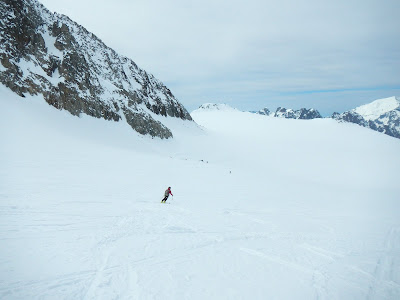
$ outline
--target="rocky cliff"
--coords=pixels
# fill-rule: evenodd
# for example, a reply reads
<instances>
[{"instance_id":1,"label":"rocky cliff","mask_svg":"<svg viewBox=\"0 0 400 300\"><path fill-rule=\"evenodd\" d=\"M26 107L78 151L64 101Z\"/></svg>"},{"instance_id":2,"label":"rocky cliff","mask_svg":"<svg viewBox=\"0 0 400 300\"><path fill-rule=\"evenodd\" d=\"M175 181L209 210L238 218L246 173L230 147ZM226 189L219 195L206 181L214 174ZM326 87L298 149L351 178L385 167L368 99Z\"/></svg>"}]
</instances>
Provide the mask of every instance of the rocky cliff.
<instances>
[{"instance_id":1,"label":"rocky cliff","mask_svg":"<svg viewBox=\"0 0 400 300\"><path fill-rule=\"evenodd\" d=\"M130 59L120 55L104 44L101 40L81 26L71 20L66 16L50 12L36 0L1 0L0 5L0 82L22 97L27 94L42 95L46 102L59 109L64 109L77 116L84 114L108 120L125 121L135 130L140 133L162 138L172 137L171 131L159 121L155 120L154 115L191 120L190 115L163 83L139 67Z\"/></svg>"}]
</instances>

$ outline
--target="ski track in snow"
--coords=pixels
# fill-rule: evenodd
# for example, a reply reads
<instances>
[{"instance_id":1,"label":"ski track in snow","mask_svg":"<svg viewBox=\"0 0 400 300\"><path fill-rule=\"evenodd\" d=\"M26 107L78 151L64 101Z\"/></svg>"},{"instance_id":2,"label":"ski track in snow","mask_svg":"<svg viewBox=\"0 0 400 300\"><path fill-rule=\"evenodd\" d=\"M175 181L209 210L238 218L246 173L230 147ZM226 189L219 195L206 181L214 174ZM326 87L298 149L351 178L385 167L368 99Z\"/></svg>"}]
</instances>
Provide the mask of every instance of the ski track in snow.
<instances>
[{"instance_id":1,"label":"ski track in snow","mask_svg":"<svg viewBox=\"0 0 400 300\"><path fill-rule=\"evenodd\" d=\"M363 272L370 283L368 287L368 299L394 299L400 289L396 281L399 258L399 228L392 228L385 239L384 246L372 274L358 269L353 265L340 262L347 254L312 245L313 236L301 235L297 236L289 232L285 233L275 226L270 226L272 222L260 220L260 212L247 211L243 213L222 209L217 215L230 219L228 223L229 233L217 227L215 232L197 225L190 221L196 212L180 209L175 206L162 206L169 209L169 215L158 209L140 209L135 211L134 216L117 216L93 238L94 242L88 260L93 260L95 268L38 281L24 282L17 282L0 290L2 298L12 297L16 291L17 299L22 299L26 296L19 297L17 291L32 291L32 299L50 299L55 294L67 293L64 299L80 298L85 299L162 299L162 292L152 291L150 286L140 281L148 271L167 269L180 264L190 264L191 260L209 253L220 253L228 249L240 257L247 255L255 258L259 265L265 264L266 268L275 268L294 274L309 284L313 291L309 291L314 299L331 299L329 283L332 276L339 273L336 269L351 270L351 274ZM181 235L183 240L190 240L191 235L196 238L192 242L179 247L175 245L167 251L154 251L164 245L163 241L173 238L174 244L182 238L174 238ZM133 246L139 235L144 238L140 248L142 252L138 254ZM163 274L168 277L168 281L174 281L174 276L168 271ZM159 225L145 226L155 219L159 219ZM232 275L232 270L225 265L225 275ZM268 245L261 248L251 247L253 241L255 245ZM190 275L179 279L191 282ZM244 232L242 227L253 228ZM243 218L248 218L244 223ZM243 221L236 223L238 219Z\"/></svg>"},{"instance_id":2,"label":"ski track in snow","mask_svg":"<svg viewBox=\"0 0 400 300\"><path fill-rule=\"evenodd\" d=\"M394 299L400 297L400 285L398 271L400 268L400 227L392 227L387 234L385 238L383 248L376 264L369 288L367 299L377 299L381 297L378 292L382 293L387 299ZM394 294L391 294L393 290Z\"/></svg>"}]
</instances>

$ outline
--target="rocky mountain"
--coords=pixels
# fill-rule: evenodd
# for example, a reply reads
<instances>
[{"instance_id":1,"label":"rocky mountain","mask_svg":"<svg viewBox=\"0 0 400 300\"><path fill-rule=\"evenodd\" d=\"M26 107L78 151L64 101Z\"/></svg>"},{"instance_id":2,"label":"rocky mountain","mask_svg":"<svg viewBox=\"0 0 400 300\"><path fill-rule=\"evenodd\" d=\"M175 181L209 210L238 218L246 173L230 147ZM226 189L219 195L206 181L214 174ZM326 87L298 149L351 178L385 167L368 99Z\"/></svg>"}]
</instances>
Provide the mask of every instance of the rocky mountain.
<instances>
[{"instance_id":1,"label":"rocky mountain","mask_svg":"<svg viewBox=\"0 0 400 300\"><path fill-rule=\"evenodd\" d=\"M302 108L299 110L288 109L279 107L276 111L274 117L286 118L295 119L309 119L322 118L320 114L317 110L311 108L311 109Z\"/></svg>"},{"instance_id":2,"label":"rocky mountain","mask_svg":"<svg viewBox=\"0 0 400 300\"><path fill-rule=\"evenodd\" d=\"M393 137L400 138L400 99L396 97L391 97L389 98L379 99L367 104L341 114L337 113L332 114L332 118L342 122L349 122L381 132Z\"/></svg>"},{"instance_id":3,"label":"rocky mountain","mask_svg":"<svg viewBox=\"0 0 400 300\"><path fill-rule=\"evenodd\" d=\"M140 133L162 138L172 137L172 132L164 125L155 119L157 115L179 118L185 120L191 120L191 116L163 83L136 65L132 60L117 53L93 34L64 15L52 13L36 0L1 0L0 5L0 82L22 97L26 95L42 95L46 102L59 109L64 109L77 116L84 114L108 120L125 121L135 130Z\"/></svg>"},{"instance_id":4,"label":"rocky mountain","mask_svg":"<svg viewBox=\"0 0 400 300\"><path fill-rule=\"evenodd\" d=\"M265 108L257 112L257 114L265 115L270 116L282 118L295 119L309 119L322 118L322 117L318 111L314 109L309 109L303 108L298 110L288 109L280 107L278 107L275 113L273 113L267 108Z\"/></svg>"},{"instance_id":5,"label":"rocky mountain","mask_svg":"<svg viewBox=\"0 0 400 300\"><path fill-rule=\"evenodd\" d=\"M202 104L198 109L199 110L215 110L232 111L237 110L226 104L218 103L219 104L213 103L204 103L206 104Z\"/></svg>"},{"instance_id":6,"label":"rocky mountain","mask_svg":"<svg viewBox=\"0 0 400 300\"><path fill-rule=\"evenodd\" d=\"M264 108L262 109L257 112L254 112L261 115L271 116L269 115L271 115L271 111L267 108Z\"/></svg>"}]
</instances>

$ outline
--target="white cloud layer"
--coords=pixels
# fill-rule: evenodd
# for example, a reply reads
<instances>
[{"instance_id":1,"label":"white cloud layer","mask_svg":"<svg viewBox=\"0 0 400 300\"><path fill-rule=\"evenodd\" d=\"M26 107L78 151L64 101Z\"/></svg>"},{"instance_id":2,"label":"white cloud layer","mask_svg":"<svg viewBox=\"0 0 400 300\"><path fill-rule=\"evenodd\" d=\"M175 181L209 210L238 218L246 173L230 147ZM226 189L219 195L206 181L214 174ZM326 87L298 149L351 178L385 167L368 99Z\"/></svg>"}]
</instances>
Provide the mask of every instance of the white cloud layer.
<instances>
[{"instance_id":1,"label":"white cloud layer","mask_svg":"<svg viewBox=\"0 0 400 300\"><path fill-rule=\"evenodd\" d=\"M205 0L201 1L121 0L40 0L50 10L65 14L95 34L116 51L131 58L140 66L153 74L168 85L183 104L191 110L205 101L226 102L243 109L257 109L267 105L274 106L283 105L302 106L306 103L327 113L333 110L343 110L375 99L400 93L400 20L398 14L400 10L400 0L347 0L329 1L307 0L303 1L287 0L275 1L255 0L239 1Z\"/></svg>"}]
</instances>

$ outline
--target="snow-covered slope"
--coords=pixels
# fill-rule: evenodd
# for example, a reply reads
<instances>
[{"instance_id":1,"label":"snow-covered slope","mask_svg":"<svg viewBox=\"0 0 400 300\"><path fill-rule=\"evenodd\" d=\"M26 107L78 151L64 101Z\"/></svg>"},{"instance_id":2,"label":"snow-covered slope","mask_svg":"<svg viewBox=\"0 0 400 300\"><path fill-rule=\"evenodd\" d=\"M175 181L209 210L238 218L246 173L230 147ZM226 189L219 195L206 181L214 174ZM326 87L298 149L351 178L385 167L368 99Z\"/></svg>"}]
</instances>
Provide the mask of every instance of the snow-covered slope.
<instances>
[{"instance_id":1,"label":"snow-covered slope","mask_svg":"<svg viewBox=\"0 0 400 300\"><path fill-rule=\"evenodd\" d=\"M58 111L37 97L21 98L0 87L0 146L0 299L300 299L400 299L400 214L398 172L400 165L400 141L364 128L328 119L317 119L306 122L262 116L233 110L198 110L192 114L201 129L192 122L158 116L175 133L172 140L151 139L133 132L126 123L101 120L84 116L78 119L64 111ZM173 197L165 204L159 203L167 186L172 186Z\"/></svg>"}]
</instances>

